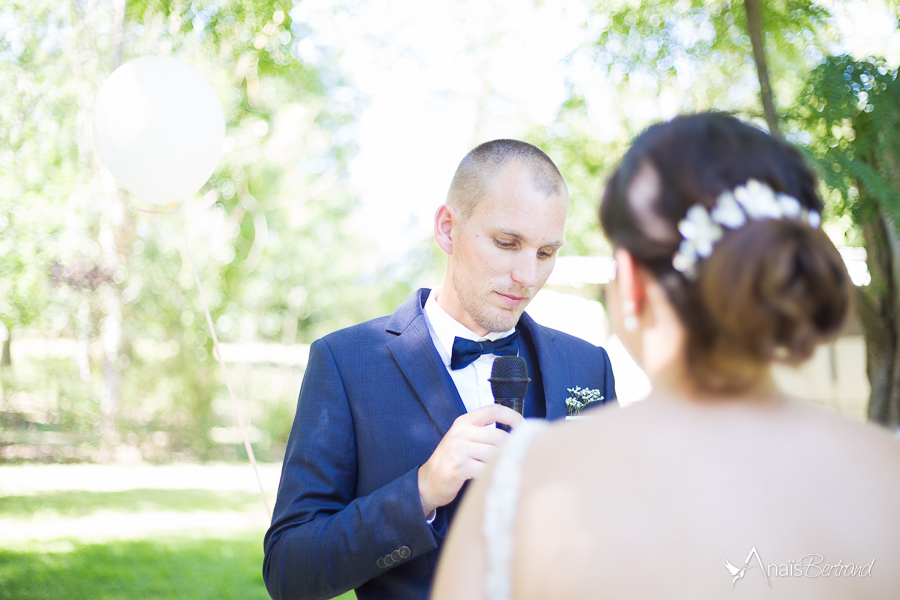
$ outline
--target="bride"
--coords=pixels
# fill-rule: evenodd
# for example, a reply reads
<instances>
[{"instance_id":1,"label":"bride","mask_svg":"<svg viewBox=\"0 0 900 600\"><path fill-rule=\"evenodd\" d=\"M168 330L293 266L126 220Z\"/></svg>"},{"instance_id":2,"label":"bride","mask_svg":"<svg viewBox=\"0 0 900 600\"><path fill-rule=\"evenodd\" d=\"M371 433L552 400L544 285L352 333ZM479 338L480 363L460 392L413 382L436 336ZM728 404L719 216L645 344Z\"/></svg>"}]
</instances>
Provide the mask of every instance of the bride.
<instances>
[{"instance_id":1,"label":"bride","mask_svg":"<svg viewBox=\"0 0 900 600\"><path fill-rule=\"evenodd\" d=\"M606 302L620 338L654 383L652 396L629 409L601 408L589 419L550 426L529 422L519 427L490 469L469 489L444 549L433 592L434 599L743 598L898 598L900 583L900 443L877 426L848 421L820 407L782 396L768 372L772 362L797 364L811 356L815 346L838 335L851 309L852 286L839 254L819 226L822 207L813 176L796 149L729 116L707 112L652 126L639 136L606 186L599 215L613 246L618 271Z\"/></svg>"}]
</instances>

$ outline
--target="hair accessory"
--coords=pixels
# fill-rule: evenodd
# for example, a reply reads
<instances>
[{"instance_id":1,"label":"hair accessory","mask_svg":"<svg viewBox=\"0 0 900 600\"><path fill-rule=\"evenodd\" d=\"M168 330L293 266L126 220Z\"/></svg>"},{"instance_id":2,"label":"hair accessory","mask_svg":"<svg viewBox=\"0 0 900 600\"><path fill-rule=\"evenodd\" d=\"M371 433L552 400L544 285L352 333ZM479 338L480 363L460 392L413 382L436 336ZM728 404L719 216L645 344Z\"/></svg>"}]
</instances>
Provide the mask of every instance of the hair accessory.
<instances>
[{"instance_id":1,"label":"hair accessory","mask_svg":"<svg viewBox=\"0 0 900 600\"><path fill-rule=\"evenodd\" d=\"M725 191L719 197L714 208L709 212L701 204L694 204L688 210L685 218L678 222L678 229L683 238L672 260L673 267L690 279L696 279L696 264L700 259L709 257L715 243L724 235L723 227L732 230L738 229L748 222L766 219L791 219L806 223L814 229L819 227L822 218L816 210L804 208L796 198L782 193L774 193L770 186L750 178L745 185L736 187L733 191Z\"/></svg>"}]
</instances>

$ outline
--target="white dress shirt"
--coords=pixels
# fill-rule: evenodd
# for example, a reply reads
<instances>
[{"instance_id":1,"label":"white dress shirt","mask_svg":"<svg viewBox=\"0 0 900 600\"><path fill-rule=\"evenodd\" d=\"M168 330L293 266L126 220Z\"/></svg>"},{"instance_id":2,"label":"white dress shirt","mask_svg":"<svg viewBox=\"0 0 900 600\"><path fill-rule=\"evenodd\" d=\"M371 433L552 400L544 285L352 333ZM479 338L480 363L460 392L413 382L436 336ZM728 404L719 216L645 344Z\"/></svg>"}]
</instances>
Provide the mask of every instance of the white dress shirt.
<instances>
[{"instance_id":1,"label":"white dress shirt","mask_svg":"<svg viewBox=\"0 0 900 600\"><path fill-rule=\"evenodd\" d=\"M438 304L437 299L440 288L431 291L424 307L426 321L434 344L454 382L467 411L471 412L483 406L494 403L489 380L493 364L498 355L484 354L466 367L455 370L450 369L453 343L456 336L478 342L489 340L494 341L512 334L516 328L503 332L489 332L487 336L479 336L453 318Z\"/></svg>"}]
</instances>

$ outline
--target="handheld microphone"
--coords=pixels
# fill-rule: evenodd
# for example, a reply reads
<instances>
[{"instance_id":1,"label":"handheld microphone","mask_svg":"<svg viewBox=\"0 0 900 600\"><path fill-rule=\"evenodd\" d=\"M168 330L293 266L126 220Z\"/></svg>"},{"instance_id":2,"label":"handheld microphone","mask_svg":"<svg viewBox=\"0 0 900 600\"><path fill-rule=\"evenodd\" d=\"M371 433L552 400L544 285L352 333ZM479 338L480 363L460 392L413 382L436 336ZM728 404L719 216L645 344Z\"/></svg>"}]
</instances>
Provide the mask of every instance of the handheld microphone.
<instances>
[{"instance_id":1,"label":"handheld microphone","mask_svg":"<svg viewBox=\"0 0 900 600\"><path fill-rule=\"evenodd\" d=\"M489 380L495 403L510 407L524 417L524 401L530 380L524 358L517 356L500 356L494 360ZM497 427L509 433L511 427L497 422Z\"/></svg>"}]
</instances>

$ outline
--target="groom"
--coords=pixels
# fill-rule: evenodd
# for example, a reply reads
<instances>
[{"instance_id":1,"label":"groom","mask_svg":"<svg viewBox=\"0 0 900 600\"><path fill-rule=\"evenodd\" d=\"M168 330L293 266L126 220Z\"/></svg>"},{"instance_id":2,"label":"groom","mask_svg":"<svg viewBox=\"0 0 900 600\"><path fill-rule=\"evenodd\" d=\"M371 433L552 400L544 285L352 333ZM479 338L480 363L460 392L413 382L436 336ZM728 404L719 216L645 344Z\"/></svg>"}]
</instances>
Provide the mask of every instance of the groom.
<instances>
[{"instance_id":1,"label":"groom","mask_svg":"<svg viewBox=\"0 0 900 600\"><path fill-rule=\"evenodd\" d=\"M550 275L563 238L568 207L567 187L553 162L538 148L516 140L498 140L479 145L463 159L452 181L446 202L435 214L434 238L449 258L442 288L418 291L391 315L327 335L312 345L286 454L272 524L266 535L263 574L270 595L276 599L332 598L354 588L359 599L427 599L440 550L466 481L478 475L509 434L492 425L499 422L515 427L522 419L517 413L493 402L488 379L495 355L518 355L525 359L531 379L525 402L525 417L556 419L566 416L567 387L599 389L607 401L615 397L613 374L605 351L577 338L538 325L523 311Z\"/></svg>"}]
</instances>

